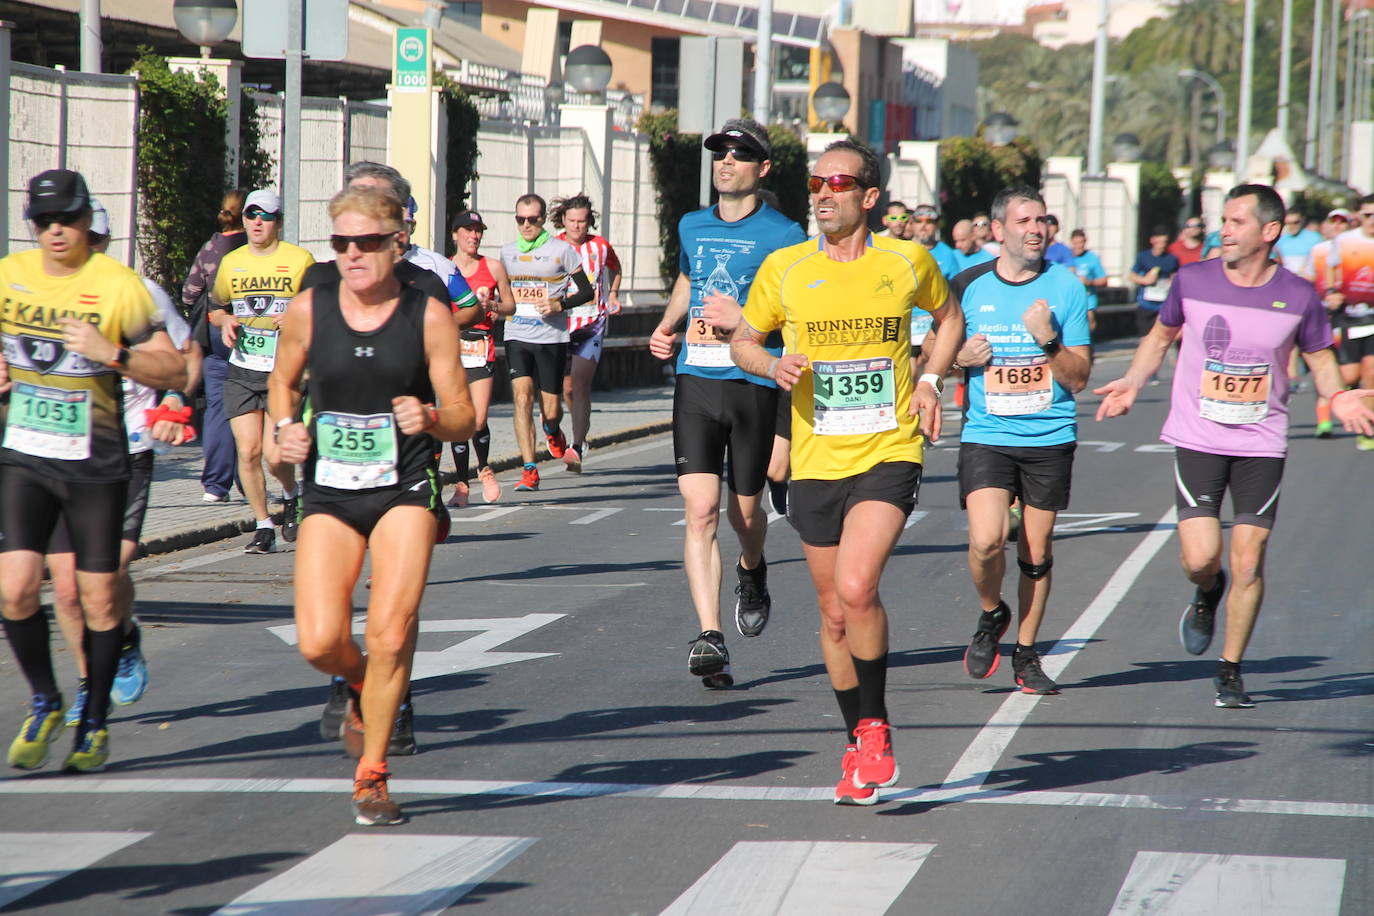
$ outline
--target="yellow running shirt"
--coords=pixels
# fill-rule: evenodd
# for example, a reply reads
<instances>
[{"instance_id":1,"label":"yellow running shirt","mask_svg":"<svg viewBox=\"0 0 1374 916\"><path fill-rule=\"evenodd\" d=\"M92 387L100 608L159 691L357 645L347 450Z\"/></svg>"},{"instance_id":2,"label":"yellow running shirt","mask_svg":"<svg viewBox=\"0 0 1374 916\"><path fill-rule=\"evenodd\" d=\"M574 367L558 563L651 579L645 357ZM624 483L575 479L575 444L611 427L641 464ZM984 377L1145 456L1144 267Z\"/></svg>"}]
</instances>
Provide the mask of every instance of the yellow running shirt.
<instances>
[{"instance_id":1,"label":"yellow running shirt","mask_svg":"<svg viewBox=\"0 0 1374 916\"><path fill-rule=\"evenodd\" d=\"M870 235L869 246L859 260L836 262L825 254L820 237L775 251L765 259L752 285L742 316L755 330L766 333L781 327L786 352L806 354L811 364L792 391L792 476L797 479L835 480L859 474L885 461L923 461L923 441L916 418L908 414L914 384L910 373L908 333L912 310L936 311L945 303L949 289L934 259L916 242Z\"/></svg>"},{"instance_id":2,"label":"yellow running shirt","mask_svg":"<svg viewBox=\"0 0 1374 916\"><path fill-rule=\"evenodd\" d=\"M133 271L104 254L95 253L75 274L57 278L44 272L41 249L31 249L0 259L0 286L4 296L0 327L12 388L3 405L5 427L0 463L17 465L69 481L95 483L128 479L127 445L122 415L121 376L112 369L65 349L59 320L68 316L95 324L106 339L128 347L147 341L163 324L143 281Z\"/></svg>"},{"instance_id":3,"label":"yellow running shirt","mask_svg":"<svg viewBox=\"0 0 1374 916\"><path fill-rule=\"evenodd\" d=\"M217 272L212 297L219 305L229 305L240 326L237 340L229 359L234 377L252 379L263 386L274 365L279 333L278 320L291 300L299 291L303 274L314 262L313 256L304 249L286 242L279 242L275 251L268 255L258 255L247 244L224 255Z\"/></svg>"}]
</instances>

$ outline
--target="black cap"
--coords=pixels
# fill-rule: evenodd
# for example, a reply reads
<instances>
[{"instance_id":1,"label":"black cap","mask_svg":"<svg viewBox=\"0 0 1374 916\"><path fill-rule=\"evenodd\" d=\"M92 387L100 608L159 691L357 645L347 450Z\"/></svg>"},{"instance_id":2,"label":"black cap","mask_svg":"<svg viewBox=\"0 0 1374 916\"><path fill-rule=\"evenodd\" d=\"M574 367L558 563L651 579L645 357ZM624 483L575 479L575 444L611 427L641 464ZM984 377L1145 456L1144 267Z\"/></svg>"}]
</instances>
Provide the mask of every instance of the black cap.
<instances>
[{"instance_id":1,"label":"black cap","mask_svg":"<svg viewBox=\"0 0 1374 916\"><path fill-rule=\"evenodd\" d=\"M61 169L44 171L29 182L28 202L24 217L31 219L38 215L76 212L90 207L90 194L84 178L78 172Z\"/></svg>"},{"instance_id":2,"label":"black cap","mask_svg":"<svg viewBox=\"0 0 1374 916\"><path fill-rule=\"evenodd\" d=\"M487 227L482 217L478 212L471 210L464 210L455 215L452 221L451 227L451 231L455 231L460 228L479 228L485 230Z\"/></svg>"},{"instance_id":3,"label":"black cap","mask_svg":"<svg viewBox=\"0 0 1374 916\"><path fill-rule=\"evenodd\" d=\"M734 143L752 150L760 155L764 159L771 159L771 143L766 129L755 120L748 118L728 119L719 132L711 135L704 142L705 148L712 151L724 150L728 144Z\"/></svg>"}]
</instances>

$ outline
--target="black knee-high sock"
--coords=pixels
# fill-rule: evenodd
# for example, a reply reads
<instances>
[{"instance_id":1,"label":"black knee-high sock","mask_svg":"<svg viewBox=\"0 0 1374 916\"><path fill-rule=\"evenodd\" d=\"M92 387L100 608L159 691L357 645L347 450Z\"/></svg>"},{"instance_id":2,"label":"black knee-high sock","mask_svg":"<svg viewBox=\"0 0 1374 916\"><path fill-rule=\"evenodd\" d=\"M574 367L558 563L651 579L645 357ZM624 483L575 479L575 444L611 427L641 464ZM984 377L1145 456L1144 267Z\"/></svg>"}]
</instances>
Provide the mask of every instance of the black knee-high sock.
<instances>
[{"instance_id":1,"label":"black knee-high sock","mask_svg":"<svg viewBox=\"0 0 1374 916\"><path fill-rule=\"evenodd\" d=\"M470 463L469 459L470 451L468 442L451 442L451 451L454 459L458 481L465 483L469 480Z\"/></svg>"},{"instance_id":2,"label":"black knee-high sock","mask_svg":"<svg viewBox=\"0 0 1374 916\"><path fill-rule=\"evenodd\" d=\"M832 689L840 709L845 725L848 743L852 744L856 743L854 731L861 717L859 711L859 688L855 687L844 690Z\"/></svg>"},{"instance_id":3,"label":"black knee-high sock","mask_svg":"<svg viewBox=\"0 0 1374 916\"><path fill-rule=\"evenodd\" d=\"M859 702L859 719L875 718L887 720L887 710L885 704L885 696L887 665L887 653L876 659L862 659L852 656L858 680Z\"/></svg>"},{"instance_id":4,"label":"black knee-high sock","mask_svg":"<svg viewBox=\"0 0 1374 916\"><path fill-rule=\"evenodd\" d=\"M49 646L49 625L46 613L42 609L25 620L3 619L3 629L12 648L21 670L28 681L33 694L51 696L59 693L55 679Z\"/></svg>"},{"instance_id":5,"label":"black knee-high sock","mask_svg":"<svg viewBox=\"0 0 1374 916\"><path fill-rule=\"evenodd\" d=\"M485 424L476 431L472 440L472 445L477 457L477 465L479 469L485 467L489 464L489 455L491 440L489 425Z\"/></svg>"},{"instance_id":6,"label":"black knee-high sock","mask_svg":"<svg viewBox=\"0 0 1374 916\"><path fill-rule=\"evenodd\" d=\"M85 719L95 727L103 727L108 716L110 701L110 693L117 669L123 638L120 627L107 631L84 630L83 645L87 660L89 683L89 691Z\"/></svg>"}]
</instances>

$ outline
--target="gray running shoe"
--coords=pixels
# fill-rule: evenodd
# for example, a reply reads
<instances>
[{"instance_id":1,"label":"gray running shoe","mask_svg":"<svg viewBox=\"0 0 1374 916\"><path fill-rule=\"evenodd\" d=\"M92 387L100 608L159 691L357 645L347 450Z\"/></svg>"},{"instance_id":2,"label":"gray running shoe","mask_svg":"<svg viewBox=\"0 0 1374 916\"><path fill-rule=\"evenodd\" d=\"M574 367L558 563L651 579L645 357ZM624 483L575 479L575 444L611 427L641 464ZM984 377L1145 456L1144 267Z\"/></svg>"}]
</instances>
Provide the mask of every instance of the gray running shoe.
<instances>
[{"instance_id":1,"label":"gray running shoe","mask_svg":"<svg viewBox=\"0 0 1374 916\"><path fill-rule=\"evenodd\" d=\"M1186 652L1193 655L1202 655L1208 648L1212 640L1215 626L1215 614L1227 585L1227 576L1225 570L1219 570L1217 582L1209 596L1200 587L1196 589L1194 598L1186 607L1179 624L1179 634L1182 645Z\"/></svg>"}]
</instances>

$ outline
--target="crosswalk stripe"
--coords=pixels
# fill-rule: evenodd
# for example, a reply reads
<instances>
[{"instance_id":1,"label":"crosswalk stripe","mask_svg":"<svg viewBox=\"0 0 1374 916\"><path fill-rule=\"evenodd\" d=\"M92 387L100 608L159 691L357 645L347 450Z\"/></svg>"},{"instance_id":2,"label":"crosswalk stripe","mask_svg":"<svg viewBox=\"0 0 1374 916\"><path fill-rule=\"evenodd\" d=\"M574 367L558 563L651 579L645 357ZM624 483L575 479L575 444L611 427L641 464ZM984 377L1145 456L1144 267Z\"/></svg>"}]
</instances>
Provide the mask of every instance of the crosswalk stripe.
<instances>
[{"instance_id":1,"label":"crosswalk stripe","mask_svg":"<svg viewBox=\"0 0 1374 916\"><path fill-rule=\"evenodd\" d=\"M1331 859L1138 851L1110 913L1158 916L1211 916L1216 913L1297 914L1304 916L1339 916L1346 863L1339 859Z\"/></svg>"},{"instance_id":2,"label":"crosswalk stripe","mask_svg":"<svg viewBox=\"0 0 1374 916\"><path fill-rule=\"evenodd\" d=\"M375 916L379 914L436 914L457 901L518 856L536 841L532 838L416 835L383 836L349 834L278 876L264 882L218 911L216 916L270 916L274 914L297 916Z\"/></svg>"},{"instance_id":3,"label":"crosswalk stripe","mask_svg":"<svg viewBox=\"0 0 1374 916\"><path fill-rule=\"evenodd\" d=\"M906 844L865 842L739 842L660 915L665 916L692 916L699 913L714 916L761 916L765 914L804 913L813 916L876 916L886 912L936 846L925 843Z\"/></svg>"},{"instance_id":4,"label":"crosswalk stripe","mask_svg":"<svg viewBox=\"0 0 1374 916\"><path fill-rule=\"evenodd\" d=\"M151 835L145 832L26 832L22 833L0 833L0 907L6 906L98 861Z\"/></svg>"},{"instance_id":5,"label":"crosswalk stripe","mask_svg":"<svg viewBox=\"0 0 1374 916\"><path fill-rule=\"evenodd\" d=\"M489 521L509 515L522 510L524 506L508 506L491 508L477 514L455 513L449 512L452 522L464 524Z\"/></svg>"}]
</instances>

